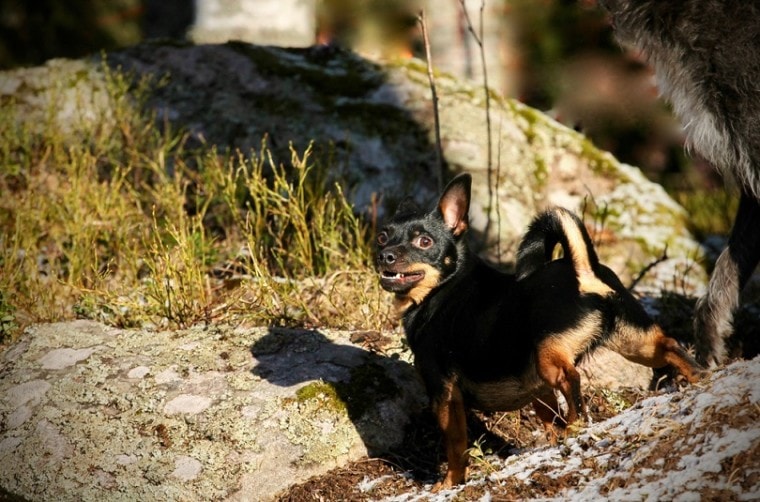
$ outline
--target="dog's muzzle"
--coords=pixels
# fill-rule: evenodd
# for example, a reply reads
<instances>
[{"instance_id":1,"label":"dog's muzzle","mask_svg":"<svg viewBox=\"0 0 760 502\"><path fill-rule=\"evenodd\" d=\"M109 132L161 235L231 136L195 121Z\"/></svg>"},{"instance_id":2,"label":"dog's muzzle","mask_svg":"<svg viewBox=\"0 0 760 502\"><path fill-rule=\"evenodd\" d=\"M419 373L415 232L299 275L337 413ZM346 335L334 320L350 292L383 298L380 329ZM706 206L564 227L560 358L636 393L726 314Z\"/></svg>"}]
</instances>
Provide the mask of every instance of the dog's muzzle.
<instances>
[{"instance_id":1,"label":"dog's muzzle","mask_svg":"<svg viewBox=\"0 0 760 502\"><path fill-rule=\"evenodd\" d=\"M402 293L408 291L425 277L424 271L411 269L399 255L398 251L392 248L382 250L378 253L376 262L380 277L381 287L389 292Z\"/></svg>"}]
</instances>

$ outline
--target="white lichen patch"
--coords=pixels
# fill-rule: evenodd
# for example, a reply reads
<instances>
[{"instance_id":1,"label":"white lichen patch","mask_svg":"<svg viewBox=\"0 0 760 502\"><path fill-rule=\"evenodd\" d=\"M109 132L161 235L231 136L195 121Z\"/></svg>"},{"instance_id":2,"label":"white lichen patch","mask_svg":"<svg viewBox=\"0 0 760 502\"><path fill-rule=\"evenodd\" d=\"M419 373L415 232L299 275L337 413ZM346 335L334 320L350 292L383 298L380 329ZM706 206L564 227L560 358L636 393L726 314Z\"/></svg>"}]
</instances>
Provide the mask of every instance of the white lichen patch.
<instances>
[{"instance_id":1,"label":"white lichen patch","mask_svg":"<svg viewBox=\"0 0 760 502\"><path fill-rule=\"evenodd\" d=\"M46 462L57 462L72 456L74 450L74 446L71 441L67 438L57 426L47 420L43 419L36 424L35 431L35 438L44 458Z\"/></svg>"},{"instance_id":2,"label":"white lichen patch","mask_svg":"<svg viewBox=\"0 0 760 502\"><path fill-rule=\"evenodd\" d=\"M7 406L11 409L24 405L28 403L37 404L41 401L45 394L50 389L50 384L43 380L38 379L22 383L9 388L3 395L3 400Z\"/></svg>"},{"instance_id":3,"label":"white lichen patch","mask_svg":"<svg viewBox=\"0 0 760 502\"><path fill-rule=\"evenodd\" d=\"M8 436L1 440L0 441L0 457L6 456L15 450L23 441L21 437L15 436Z\"/></svg>"},{"instance_id":4,"label":"white lichen patch","mask_svg":"<svg viewBox=\"0 0 760 502\"><path fill-rule=\"evenodd\" d=\"M88 358L95 350L94 348L80 349L63 348L51 350L38 360L43 369L47 369L58 370L66 368Z\"/></svg>"},{"instance_id":5,"label":"white lichen patch","mask_svg":"<svg viewBox=\"0 0 760 502\"><path fill-rule=\"evenodd\" d=\"M170 475L183 481L191 481L197 478L200 474L202 470L202 464L197 459L187 456L180 456L175 461L175 469Z\"/></svg>"},{"instance_id":6,"label":"white lichen patch","mask_svg":"<svg viewBox=\"0 0 760 502\"><path fill-rule=\"evenodd\" d=\"M181 380L180 376L175 370L173 366L160 372L155 375L155 383L159 385L174 382Z\"/></svg>"},{"instance_id":7,"label":"white lichen patch","mask_svg":"<svg viewBox=\"0 0 760 502\"><path fill-rule=\"evenodd\" d=\"M137 366L129 371L127 375L128 378L137 379L142 379L150 373L150 368L146 366Z\"/></svg>"},{"instance_id":8,"label":"white lichen patch","mask_svg":"<svg viewBox=\"0 0 760 502\"><path fill-rule=\"evenodd\" d=\"M164 408L164 412L168 415L181 414L187 414L194 415L202 412L210 406L212 401L209 397L187 394L181 394L168 402Z\"/></svg>"},{"instance_id":9,"label":"white lichen patch","mask_svg":"<svg viewBox=\"0 0 760 502\"><path fill-rule=\"evenodd\" d=\"M32 409L27 406L21 406L7 416L5 426L11 430L21 426L32 416Z\"/></svg>"}]
</instances>

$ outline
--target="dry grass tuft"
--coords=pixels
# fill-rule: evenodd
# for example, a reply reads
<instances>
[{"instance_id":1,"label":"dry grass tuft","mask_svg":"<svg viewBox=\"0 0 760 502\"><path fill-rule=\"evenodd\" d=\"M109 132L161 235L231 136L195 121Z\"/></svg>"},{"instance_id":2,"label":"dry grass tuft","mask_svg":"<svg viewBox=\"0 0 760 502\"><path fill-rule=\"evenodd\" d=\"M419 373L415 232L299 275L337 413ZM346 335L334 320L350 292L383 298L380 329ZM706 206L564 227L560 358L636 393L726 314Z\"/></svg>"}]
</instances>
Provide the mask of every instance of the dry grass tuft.
<instances>
[{"instance_id":1,"label":"dry grass tuft","mask_svg":"<svg viewBox=\"0 0 760 502\"><path fill-rule=\"evenodd\" d=\"M128 76L105 69L107 94L113 109L108 127L91 127L75 135L61 132L52 122L28 126L12 102L0 107L0 194L0 292L0 339L9 339L28 323L86 317L123 327L173 328L212 322L233 322L378 328L389 323L388 300L381 292L371 268L367 225L355 215L340 186L326 183L329 167L311 161L311 147L304 152L293 151L289 165L276 165L264 140L258 152L219 152L211 145L188 149L185 134L158 123L142 104L154 82L133 82Z\"/></svg>"}]
</instances>

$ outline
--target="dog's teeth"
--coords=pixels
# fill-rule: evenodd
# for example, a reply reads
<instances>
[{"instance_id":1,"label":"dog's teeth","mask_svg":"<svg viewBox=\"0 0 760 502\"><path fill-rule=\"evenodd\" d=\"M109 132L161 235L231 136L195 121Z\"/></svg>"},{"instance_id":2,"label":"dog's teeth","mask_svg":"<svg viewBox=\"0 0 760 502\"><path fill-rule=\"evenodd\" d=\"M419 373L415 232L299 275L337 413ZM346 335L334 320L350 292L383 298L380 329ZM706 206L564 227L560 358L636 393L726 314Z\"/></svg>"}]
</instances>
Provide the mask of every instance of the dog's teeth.
<instances>
[{"instance_id":1,"label":"dog's teeth","mask_svg":"<svg viewBox=\"0 0 760 502\"><path fill-rule=\"evenodd\" d=\"M382 273L382 277L385 279L394 280L403 280L410 276L412 276L416 274L408 273L403 273L399 272L393 273L386 271Z\"/></svg>"}]
</instances>

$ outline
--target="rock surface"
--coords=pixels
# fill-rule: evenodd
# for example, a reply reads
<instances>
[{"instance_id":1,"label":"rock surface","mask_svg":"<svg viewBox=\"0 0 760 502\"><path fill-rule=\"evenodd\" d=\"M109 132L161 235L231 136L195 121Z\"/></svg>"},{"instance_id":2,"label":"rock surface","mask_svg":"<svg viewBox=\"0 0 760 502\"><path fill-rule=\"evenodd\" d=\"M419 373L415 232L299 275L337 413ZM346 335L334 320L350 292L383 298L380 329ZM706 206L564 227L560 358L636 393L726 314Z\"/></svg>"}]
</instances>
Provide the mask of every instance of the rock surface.
<instances>
[{"instance_id":1,"label":"rock surface","mask_svg":"<svg viewBox=\"0 0 760 502\"><path fill-rule=\"evenodd\" d=\"M409 413L419 409L425 401L410 364L397 357L375 353L350 342L348 333L265 329L199 328L170 333L152 333L112 329L91 321L36 325L2 356L0 379L0 486L31 500L265 500L288 485L364 455L385 451L400 442ZM399 344L397 339L380 337L389 345Z\"/></svg>"}]
</instances>

